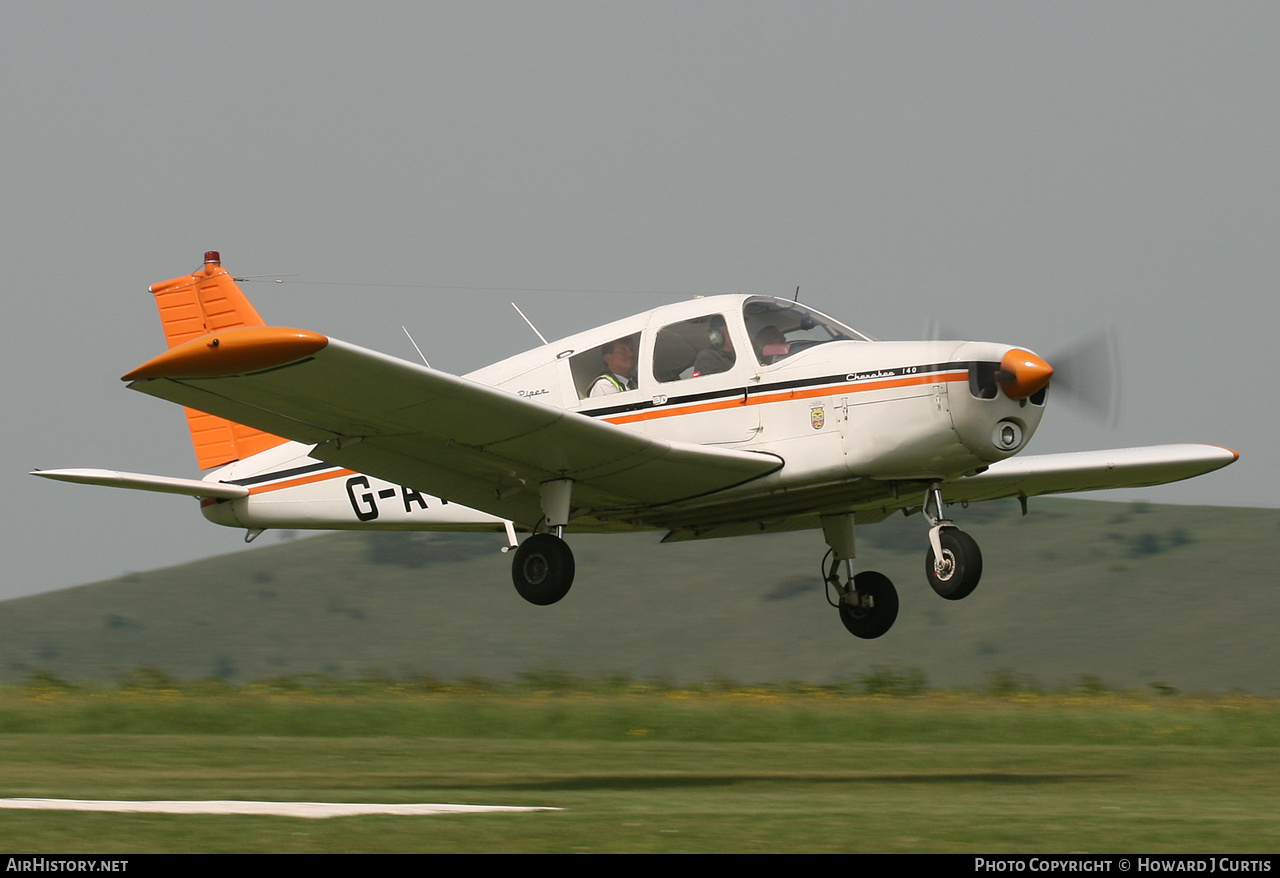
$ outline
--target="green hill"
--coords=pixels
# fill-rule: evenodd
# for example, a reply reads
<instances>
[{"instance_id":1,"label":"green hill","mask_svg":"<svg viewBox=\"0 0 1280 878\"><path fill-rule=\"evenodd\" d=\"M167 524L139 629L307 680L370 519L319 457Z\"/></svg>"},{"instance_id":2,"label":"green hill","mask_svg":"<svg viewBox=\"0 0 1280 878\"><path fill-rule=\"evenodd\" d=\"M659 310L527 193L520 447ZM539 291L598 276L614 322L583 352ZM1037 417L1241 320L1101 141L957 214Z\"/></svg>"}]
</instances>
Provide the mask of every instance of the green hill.
<instances>
[{"instance_id":1,"label":"green hill","mask_svg":"<svg viewBox=\"0 0 1280 878\"><path fill-rule=\"evenodd\" d=\"M1055 688L1095 676L1110 686L1274 693L1280 685L1275 562L1268 554L1280 530L1280 510L1161 506L1046 498L1023 519L1015 503L981 504L953 514L983 548L986 573L974 595L959 603L932 594L923 577L926 525L918 515L860 529L858 569L880 569L898 585L902 607L896 627L878 641L860 641L848 635L824 599L818 566L825 547L818 531L660 546L657 535L615 536L571 535L579 572L572 593L552 608L527 605L515 595L498 535L339 533L276 542L200 562L0 603L0 677L14 681L38 669L76 680L119 676L144 666L185 678L216 676L241 680L309 673L356 675L375 669L388 673L503 679L550 664L584 676L617 674L679 682L721 677L743 682L851 680L880 666L923 669L934 686L983 685L994 678Z\"/></svg>"}]
</instances>

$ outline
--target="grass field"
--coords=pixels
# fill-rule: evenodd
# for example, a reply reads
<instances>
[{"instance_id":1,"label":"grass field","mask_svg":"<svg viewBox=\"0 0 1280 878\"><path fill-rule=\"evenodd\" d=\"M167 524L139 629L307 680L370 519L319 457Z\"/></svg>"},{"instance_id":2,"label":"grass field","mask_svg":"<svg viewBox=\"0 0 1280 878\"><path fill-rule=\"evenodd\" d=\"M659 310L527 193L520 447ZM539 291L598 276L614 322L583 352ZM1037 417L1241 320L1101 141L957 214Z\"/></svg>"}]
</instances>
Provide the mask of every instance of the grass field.
<instances>
[{"instance_id":1,"label":"grass field","mask_svg":"<svg viewBox=\"0 0 1280 878\"><path fill-rule=\"evenodd\" d=\"M859 530L859 569L877 569L898 583L902 609L891 633L870 643L851 638L825 597L818 564L826 548L818 531L658 545L659 534L572 536L578 576L570 596L552 608L528 605L511 588L510 562L497 535L338 533L278 542L269 534L245 550L192 564L0 603L0 682L15 683L40 670L71 679L111 680L144 665L187 680L214 676L234 682L316 672L353 678L375 668L391 673L513 680L523 671L551 663L592 678L611 674L688 683L719 677L754 683L847 681L880 664L919 668L935 687L976 686L993 674L1011 671L1054 689L1091 675L1120 688L1280 695L1280 603L1274 599L1274 572L1264 551L1280 533L1280 511L1162 506L1046 498L1033 501L1025 519L1014 501L973 505L954 514L982 545L985 574L980 588L963 602L942 601L924 582L927 522L900 516Z\"/></svg>"},{"instance_id":2,"label":"grass field","mask_svg":"<svg viewBox=\"0 0 1280 878\"><path fill-rule=\"evenodd\" d=\"M0 811L0 848L11 852L139 854L149 852L825 852L1273 852L1280 848L1280 701L1242 696L1202 699L1106 693L1002 696L947 692L913 696L877 696L813 687L680 689L626 684L551 688L333 683L300 687L169 684L157 679L151 685L90 688L34 685L0 691L0 797L466 803L553 806L557 812L307 819Z\"/></svg>"}]
</instances>

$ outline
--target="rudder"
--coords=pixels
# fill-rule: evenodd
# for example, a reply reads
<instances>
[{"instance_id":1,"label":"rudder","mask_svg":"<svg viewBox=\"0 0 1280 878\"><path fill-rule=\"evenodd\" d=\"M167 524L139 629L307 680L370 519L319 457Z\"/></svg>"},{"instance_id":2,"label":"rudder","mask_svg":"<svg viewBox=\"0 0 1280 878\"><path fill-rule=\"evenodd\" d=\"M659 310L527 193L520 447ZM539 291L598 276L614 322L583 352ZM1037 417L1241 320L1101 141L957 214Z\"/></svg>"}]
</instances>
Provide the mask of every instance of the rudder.
<instances>
[{"instance_id":1,"label":"rudder","mask_svg":"<svg viewBox=\"0 0 1280 878\"><path fill-rule=\"evenodd\" d=\"M149 289L155 297L168 348L210 333L232 328L266 325L230 274L222 268L218 251L208 251L202 269L191 274L152 285ZM242 459L286 442L283 438L186 407L187 419L199 468L208 469Z\"/></svg>"}]
</instances>

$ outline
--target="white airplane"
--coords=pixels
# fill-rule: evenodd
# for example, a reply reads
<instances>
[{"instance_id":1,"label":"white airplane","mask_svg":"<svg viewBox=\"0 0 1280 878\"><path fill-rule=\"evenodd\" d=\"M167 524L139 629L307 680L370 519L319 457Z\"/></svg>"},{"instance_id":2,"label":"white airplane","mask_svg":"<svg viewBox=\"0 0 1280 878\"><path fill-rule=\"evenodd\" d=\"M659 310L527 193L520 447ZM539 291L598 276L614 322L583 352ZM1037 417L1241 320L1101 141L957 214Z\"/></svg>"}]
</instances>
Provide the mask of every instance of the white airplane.
<instances>
[{"instance_id":1,"label":"white airplane","mask_svg":"<svg viewBox=\"0 0 1280 878\"><path fill-rule=\"evenodd\" d=\"M545 606L563 599L574 579L574 562L564 531L603 533L663 530L665 542L820 528L829 549L822 563L829 599L856 637L875 638L889 630L898 612L898 594L887 576L854 570L855 526L918 510L928 522L926 579L939 596L957 601L974 591L983 570L977 543L948 519L945 504L1017 497L1057 493L1161 484L1210 472L1238 460L1236 452L1213 445L1176 445L1019 457L1043 416L1054 369L1031 351L1002 344L966 341L878 342L798 302L747 295L713 296L664 306L553 342L459 378L302 329L266 326L214 252L208 252L201 270L151 287L170 349L124 376L130 388L184 405L200 468L213 470L199 480L89 469L36 470L33 475L67 481L195 496L206 519L247 530L247 541L268 528L505 531L516 590L528 601ZM532 534L517 545L516 530Z\"/></svg>"}]
</instances>

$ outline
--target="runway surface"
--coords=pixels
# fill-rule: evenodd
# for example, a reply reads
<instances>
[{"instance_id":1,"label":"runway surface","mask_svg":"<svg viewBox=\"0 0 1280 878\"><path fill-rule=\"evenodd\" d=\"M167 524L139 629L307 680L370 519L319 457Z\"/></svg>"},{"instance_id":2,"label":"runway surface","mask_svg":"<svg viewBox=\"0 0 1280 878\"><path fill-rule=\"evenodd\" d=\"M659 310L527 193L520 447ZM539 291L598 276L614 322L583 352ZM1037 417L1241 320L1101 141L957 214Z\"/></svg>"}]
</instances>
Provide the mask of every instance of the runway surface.
<instances>
[{"instance_id":1,"label":"runway surface","mask_svg":"<svg viewBox=\"0 0 1280 878\"><path fill-rule=\"evenodd\" d=\"M407 804L292 802L229 801L129 801L22 798L0 799L0 809L92 811L126 813L203 814L225 814L323 818L347 816L382 815L413 816L466 813L554 811L559 808L488 805L411 803Z\"/></svg>"}]
</instances>

